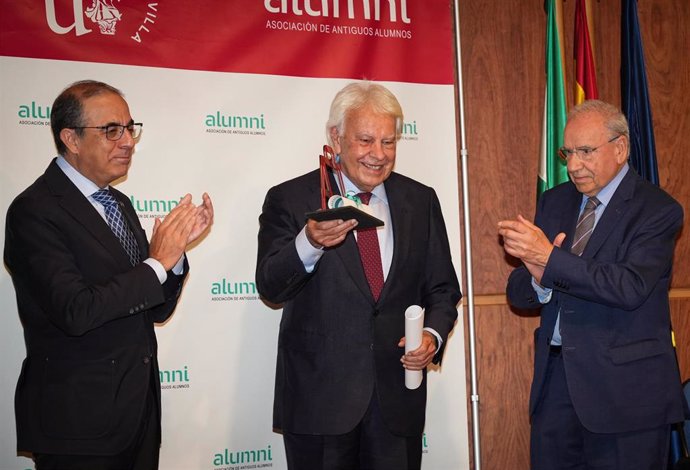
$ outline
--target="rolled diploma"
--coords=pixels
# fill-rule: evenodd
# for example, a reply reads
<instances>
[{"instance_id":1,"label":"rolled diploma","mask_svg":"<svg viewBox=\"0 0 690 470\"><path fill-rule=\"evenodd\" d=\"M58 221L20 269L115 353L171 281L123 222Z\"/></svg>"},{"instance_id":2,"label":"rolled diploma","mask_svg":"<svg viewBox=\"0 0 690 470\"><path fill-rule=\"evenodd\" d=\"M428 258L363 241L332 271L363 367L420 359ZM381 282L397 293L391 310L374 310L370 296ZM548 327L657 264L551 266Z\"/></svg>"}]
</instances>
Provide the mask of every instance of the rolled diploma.
<instances>
[{"instance_id":1,"label":"rolled diploma","mask_svg":"<svg viewBox=\"0 0 690 470\"><path fill-rule=\"evenodd\" d=\"M405 354L414 350L421 346L424 321L424 311L419 305L410 305L405 312ZM408 389L416 389L421 385L423 378L423 371L417 371L405 370L405 384Z\"/></svg>"}]
</instances>

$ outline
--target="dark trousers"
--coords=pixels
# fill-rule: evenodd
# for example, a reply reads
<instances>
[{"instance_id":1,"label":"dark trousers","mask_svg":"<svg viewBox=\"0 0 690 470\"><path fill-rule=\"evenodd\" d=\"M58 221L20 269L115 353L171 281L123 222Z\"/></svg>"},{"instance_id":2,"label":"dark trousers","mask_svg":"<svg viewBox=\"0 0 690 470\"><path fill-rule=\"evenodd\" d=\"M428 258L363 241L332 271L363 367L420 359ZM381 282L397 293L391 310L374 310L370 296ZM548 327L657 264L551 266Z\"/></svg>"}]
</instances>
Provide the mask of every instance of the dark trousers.
<instances>
[{"instance_id":1,"label":"dark trousers","mask_svg":"<svg viewBox=\"0 0 690 470\"><path fill-rule=\"evenodd\" d=\"M307 435L284 432L283 436L289 470L419 470L421 466L422 448L422 436L406 437L393 435L384 424L380 409L376 392L374 391L369 407L362 420L352 431L342 435Z\"/></svg>"},{"instance_id":2,"label":"dark trousers","mask_svg":"<svg viewBox=\"0 0 690 470\"><path fill-rule=\"evenodd\" d=\"M670 425L634 432L604 434L591 432L583 426L576 414L569 393L561 351L554 350L550 355L544 389L536 410L532 417L531 442L531 470L661 470L666 468L670 435Z\"/></svg>"},{"instance_id":3,"label":"dark trousers","mask_svg":"<svg viewBox=\"0 0 690 470\"><path fill-rule=\"evenodd\" d=\"M108 456L80 455L45 454L34 454L34 459L37 470L158 470L160 443L159 411L152 390L147 395L144 417L138 430L132 430L136 435L129 447L119 454Z\"/></svg>"}]
</instances>

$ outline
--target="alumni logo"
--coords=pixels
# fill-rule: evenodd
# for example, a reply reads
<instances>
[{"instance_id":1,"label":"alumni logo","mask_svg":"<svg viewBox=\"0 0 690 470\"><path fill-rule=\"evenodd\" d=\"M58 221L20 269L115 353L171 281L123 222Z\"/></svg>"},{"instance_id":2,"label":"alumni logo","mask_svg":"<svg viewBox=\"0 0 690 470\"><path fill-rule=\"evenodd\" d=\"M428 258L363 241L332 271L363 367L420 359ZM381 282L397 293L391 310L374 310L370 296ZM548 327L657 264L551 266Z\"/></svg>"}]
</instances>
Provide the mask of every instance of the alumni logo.
<instances>
[{"instance_id":1,"label":"alumni logo","mask_svg":"<svg viewBox=\"0 0 690 470\"><path fill-rule=\"evenodd\" d=\"M244 450L232 451L227 448L218 453L214 454L213 463L215 470L239 470L252 469L269 468L273 467L272 458L272 449L270 444L265 449L251 450Z\"/></svg>"},{"instance_id":2,"label":"alumni logo","mask_svg":"<svg viewBox=\"0 0 690 470\"><path fill-rule=\"evenodd\" d=\"M50 106L37 104L35 100L30 102L32 103L19 105L17 114L19 118L19 125L45 126L50 126L50 118L51 110Z\"/></svg>"},{"instance_id":3,"label":"alumni logo","mask_svg":"<svg viewBox=\"0 0 690 470\"><path fill-rule=\"evenodd\" d=\"M250 301L259 300L259 296L256 288L256 284L252 281L235 281L224 278L220 280L212 283L210 291L212 301Z\"/></svg>"},{"instance_id":4,"label":"alumni logo","mask_svg":"<svg viewBox=\"0 0 690 470\"><path fill-rule=\"evenodd\" d=\"M205 116L206 133L262 136L266 136L266 123L264 114L255 115L233 114L228 114L217 111L216 112Z\"/></svg>"},{"instance_id":5,"label":"alumni logo","mask_svg":"<svg viewBox=\"0 0 690 470\"><path fill-rule=\"evenodd\" d=\"M134 208L138 215L139 219L156 218L160 218L164 217L175 207L179 204L179 199L140 199L131 194L130 200Z\"/></svg>"},{"instance_id":6,"label":"alumni logo","mask_svg":"<svg viewBox=\"0 0 690 470\"><path fill-rule=\"evenodd\" d=\"M408 15L407 0L363 0L355 2L351 0L345 5L339 0L293 0L289 2L285 0L264 0L264 9L273 16L265 22L265 29L303 32L336 35L367 36L394 39L412 39L412 30L407 28L411 26L412 20ZM362 20L366 21L367 25L361 25Z\"/></svg>"},{"instance_id":7,"label":"alumni logo","mask_svg":"<svg viewBox=\"0 0 690 470\"><path fill-rule=\"evenodd\" d=\"M266 11L276 14L284 14L291 13L296 16L323 17L339 18L345 16L349 19L360 19L381 21L382 12L388 4L388 20L393 23L399 21L410 25L411 20L408 16L407 9L407 0L363 0L359 2L347 1L347 8L340 9L341 0L323 0L319 2L311 0L294 0L290 2L283 0L263 0ZM382 3L385 5L382 10Z\"/></svg>"},{"instance_id":8,"label":"alumni logo","mask_svg":"<svg viewBox=\"0 0 690 470\"><path fill-rule=\"evenodd\" d=\"M191 382L190 382L188 366L184 365L182 369L168 370L159 369L160 382L161 390L178 389L189 389Z\"/></svg>"},{"instance_id":9,"label":"alumni logo","mask_svg":"<svg viewBox=\"0 0 690 470\"><path fill-rule=\"evenodd\" d=\"M419 140L416 120L409 122L404 122L402 130L402 140Z\"/></svg>"}]
</instances>

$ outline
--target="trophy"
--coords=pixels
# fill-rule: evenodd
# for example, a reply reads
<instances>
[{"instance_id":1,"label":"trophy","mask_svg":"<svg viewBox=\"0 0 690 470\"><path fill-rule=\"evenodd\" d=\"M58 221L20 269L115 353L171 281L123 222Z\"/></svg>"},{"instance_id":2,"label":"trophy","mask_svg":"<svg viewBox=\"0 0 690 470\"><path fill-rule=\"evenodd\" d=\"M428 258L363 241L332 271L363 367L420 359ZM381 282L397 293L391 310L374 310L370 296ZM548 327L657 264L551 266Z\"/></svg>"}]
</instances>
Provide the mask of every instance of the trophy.
<instances>
[{"instance_id":1,"label":"trophy","mask_svg":"<svg viewBox=\"0 0 690 470\"><path fill-rule=\"evenodd\" d=\"M307 218L318 221L335 220L339 219L344 220L356 219L358 221L357 230L375 227L383 226L384 222L374 216L371 212L370 207L362 203L360 199L354 193L342 195L334 193L328 169L334 173L341 191L345 187L342 176L342 171L338 156L329 145L323 145L323 154L319 155L320 179L321 209L305 214Z\"/></svg>"}]
</instances>

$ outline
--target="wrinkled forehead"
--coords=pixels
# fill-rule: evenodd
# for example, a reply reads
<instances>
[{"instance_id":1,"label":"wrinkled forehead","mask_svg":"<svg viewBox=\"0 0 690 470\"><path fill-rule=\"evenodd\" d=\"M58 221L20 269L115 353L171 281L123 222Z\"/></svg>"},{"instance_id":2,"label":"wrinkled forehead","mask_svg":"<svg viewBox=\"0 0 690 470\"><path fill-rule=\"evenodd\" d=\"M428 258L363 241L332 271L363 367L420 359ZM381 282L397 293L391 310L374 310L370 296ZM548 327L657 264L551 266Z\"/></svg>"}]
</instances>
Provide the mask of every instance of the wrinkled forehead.
<instances>
[{"instance_id":1,"label":"wrinkled forehead","mask_svg":"<svg viewBox=\"0 0 690 470\"><path fill-rule=\"evenodd\" d=\"M593 139L595 140L607 135L608 131L606 127L604 118L598 113L593 112L589 112L576 115L567 122L564 133L564 144L569 147L569 141L574 141L576 145L582 145L581 142L588 143Z\"/></svg>"},{"instance_id":2,"label":"wrinkled forehead","mask_svg":"<svg viewBox=\"0 0 690 470\"><path fill-rule=\"evenodd\" d=\"M370 107L363 107L361 108L355 108L351 109L346 113L343 125L343 131L354 132L372 131L377 130L378 132L391 133L395 134L396 120L392 114L378 112Z\"/></svg>"}]
</instances>

